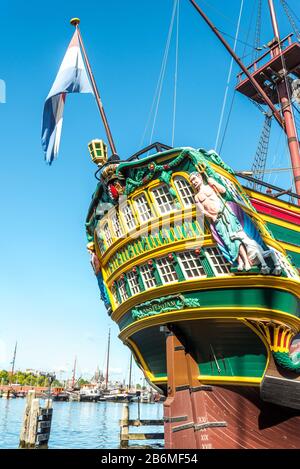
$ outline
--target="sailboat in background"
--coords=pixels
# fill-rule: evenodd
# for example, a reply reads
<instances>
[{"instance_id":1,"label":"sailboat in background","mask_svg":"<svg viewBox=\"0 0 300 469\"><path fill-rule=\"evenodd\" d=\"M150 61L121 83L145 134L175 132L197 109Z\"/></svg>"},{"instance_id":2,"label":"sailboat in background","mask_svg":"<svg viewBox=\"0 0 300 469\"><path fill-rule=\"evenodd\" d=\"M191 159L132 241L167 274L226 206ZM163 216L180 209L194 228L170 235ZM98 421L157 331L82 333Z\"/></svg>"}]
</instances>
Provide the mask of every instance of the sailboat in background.
<instances>
[{"instance_id":1,"label":"sailboat in background","mask_svg":"<svg viewBox=\"0 0 300 469\"><path fill-rule=\"evenodd\" d=\"M17 393L18 395L17 388L15 391L13 388L13 378L14 374L16 357L17 349L17 343L16 341L13 356L13 358L11 364L12 365L9 377L9 384L10 388L6 389L8 390L4 392L3 391L1 397L5 399L15 398L16 396Z\"/></svg>"}]
</instances>

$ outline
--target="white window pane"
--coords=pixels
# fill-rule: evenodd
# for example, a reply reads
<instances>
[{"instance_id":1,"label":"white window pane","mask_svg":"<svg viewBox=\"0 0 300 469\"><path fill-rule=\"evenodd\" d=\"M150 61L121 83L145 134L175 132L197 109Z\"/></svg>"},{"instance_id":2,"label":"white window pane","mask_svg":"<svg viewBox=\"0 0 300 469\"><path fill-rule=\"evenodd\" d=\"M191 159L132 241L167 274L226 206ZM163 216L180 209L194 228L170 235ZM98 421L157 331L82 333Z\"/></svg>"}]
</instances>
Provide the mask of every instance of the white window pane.
<instances>
[{"instance_id":1,"label":"white window pane","mask_svg":"<svg viewBox=\"0 0 300 469\"><path fill-rule=\"evenodd\" d=\"M122 207L122 213L125 219L126 224L129 230L130 230L136 227L135 219L130 206L128 205L126 205Z\"/></svg>"},{"instance_id":2,"label":"white window pane","mask_svg":"<svg viewBox=\"0 0 300 469\"><path fill-rule=\"evenodd\" d=\"M106 241L106 242L109 247L112 243L112 237L108 224L106 223L103 228L104 234Z\"/></svg>"},{"instance_id":3,"label":"white window pane","mask_svg":"<svg viewBox=\"0 0 300 469\"><path fill-rule=\"evenodd\" d=\"M155 287L156 285L156 283L154 275L152 270L148 265L144 265L140 267L140 272L146 289Z\"/></svg>"},{"instance_id":4,"label":"white window pane","mask_svg":"<svg viewBox=\"0 0 300 469\"><path fill-rule=\"evenodd\" d=\"M178 259L181 267L184 274L185 278L205 277L206 276L205 271L201 263L199 256L197 256L194 252L190 251L186 251L178 254Z\"/></svg>"},{"instance_id":5,"label":"white window pane","mask_svg":"<svg viewBox=\"0 0 300 469\"><path fill-rule=\"evenodd\" d=\"M216 276L217 275L222 275L230 273L230 265L226 260L219 249L219 248L215 247L213 248L207 248L205 251L206 254L212 268Z\"/></svg>"},{"instance_id":6,"label":"white window pane","mask_svg":"<svg viewBox=\"0 0 300 469\"><path fill-rule=\"evenodd\" d=\"M111 219L114 231L114 233L117 238L122 237L122 229L119 220L118 214L116 214L112 216L112 219Z\"/></svg>"},{"instance_id":7,"label":"white window pane","mask_svg":"<svg viewBox=\"0 0 300 469\"><path fill-rule=\"evenodd\" d=\"M120 280L119 283L118 288L119 286L119 293L122 301L124 301L128 299L128 295L126 287L125 280Z\"/></svg>"},{"instance_id":8,"label":"white window pane","mask_svg":"<svg viewBox=\"0 0 300 469\"><path fill-rule=\"evenodd\" d=\"M145 196L146 195L142 195L140 196L135 198L134 201L136 205L138 212L140 218L142 222L145 222L149 220L152 216L152 214L151 209Z\"/></svg>"},{"instance_id":9,"label":"white window pane","mask_svg":"<svg viewBox=\"0 0 300 469\"><path fill-rule=\"evenodd\" d=\"M156 263L163 283L168 283L173 282L178 280L177 274L174 268L173 262L168 258L166 257L164 258L158 259Z\"/></svg>"},{"instance_id":10,"label":"white window pane","mask_svg":"<svg viewBox=\"0 0 300 469\"><path fill-rule=\"evenodd\" d=\"M159 210L161 214L164 214L174 210L175 206L173 198L170 193L168 189L165 185L162 185L152 190L152 192Z\"/></svg>"},{"instance_id":11,"label":"white window pane","mask_svg":"<svg viewBox=\"0 0 300 469\"><path fill-rule=\"evenodd\" d=\"M140 292L140 289L138 281L137 274L133 272L129 272L127 275L127 277L130 289L132 295L136 294Z\"/></svg>"},{"instance_id":12,"label":"white window pane","mask_svg":"<svg viewBox=\"0 0 300 469\"><path fill-rule=\"evenodd\" d=\"M189 207L193 205L194 203L194 194L193 190L188 182L182 177L175 177L174 181L176 188L178 191L181 199L185 207Z\"/></svg>"}]
</instances>

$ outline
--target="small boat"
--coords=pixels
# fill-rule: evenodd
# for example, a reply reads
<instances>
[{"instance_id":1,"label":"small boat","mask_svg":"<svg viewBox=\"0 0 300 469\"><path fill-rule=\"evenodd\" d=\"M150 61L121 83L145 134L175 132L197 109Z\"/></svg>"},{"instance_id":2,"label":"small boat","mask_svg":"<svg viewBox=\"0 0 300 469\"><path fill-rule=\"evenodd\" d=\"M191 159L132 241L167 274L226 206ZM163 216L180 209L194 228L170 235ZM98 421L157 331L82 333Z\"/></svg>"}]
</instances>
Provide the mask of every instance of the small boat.
<instances>
[{"instance_id":1,"label":"small boat","mask_svg":"<svg viewBox=\"0 0 300 469\"><path fill-rule=\"evenodd\" d=\"M114 393L110 394L104 395L102 399L103 400L111 402L131 402L135 396L125 392L124 393L120 392L115 394Z\"/></svg>"},{"instance_id":2,"label":"small boat","mask_svg":"<svg viewBox=\"0 0 300 469\"><path fill-rule=\"evenodd\" d=\"M69 395L65 391L63 388L54 388L52 392L52 397L53 401L58 401L62 402L63 401L68 401L69 399Z\"/></svg>"}]
</instances>

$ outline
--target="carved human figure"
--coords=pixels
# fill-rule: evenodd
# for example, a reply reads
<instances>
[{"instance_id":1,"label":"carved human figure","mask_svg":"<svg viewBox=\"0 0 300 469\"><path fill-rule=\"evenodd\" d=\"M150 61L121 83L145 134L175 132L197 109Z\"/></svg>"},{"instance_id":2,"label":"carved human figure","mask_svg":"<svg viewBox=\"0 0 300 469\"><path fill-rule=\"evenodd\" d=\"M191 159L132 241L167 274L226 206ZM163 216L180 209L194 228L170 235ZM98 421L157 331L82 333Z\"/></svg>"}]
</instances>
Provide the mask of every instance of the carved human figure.
<instances>
[{"instance_id":1,"label":"carved human figure","mask_svg":"<svg viewBox=\"0 0 300 469\"><path fill-rule=\"evenodd\" d=\"M240 231L233 235L232 239L238 239L242 242L245 247L250 261L252 265L261 265L261 274L269 274L271 271L270 267L266 263L265 259L269 257L272 259L274 265L274 269L272 270L272 274L277 275L281 275L282 269L273 249L263 250L261 246L254 240L250 238L244 231Z\"/></svg>"},{"instance_id":2,"label":"carved human figure","mask_svg":"<svg viewBox=\"0 0 300 469\"><path fill-rule=\"evenodd\" d=\"M195 190L195 203L197 207L207 218L213 225L219 237L220 237L227 249L232 263L237 261L238 265L238 270L245 270L247 271L251 269L251 262L248 256L247 251L240 238L236 238L235 233L244 231L237 217L232 211L226 201L223 197L226 193L226 188L211 177L207 177L207 184L204 184L203 178L200 173L193 172L190 176L190 181Z\"/></svg>"}]
</instances>

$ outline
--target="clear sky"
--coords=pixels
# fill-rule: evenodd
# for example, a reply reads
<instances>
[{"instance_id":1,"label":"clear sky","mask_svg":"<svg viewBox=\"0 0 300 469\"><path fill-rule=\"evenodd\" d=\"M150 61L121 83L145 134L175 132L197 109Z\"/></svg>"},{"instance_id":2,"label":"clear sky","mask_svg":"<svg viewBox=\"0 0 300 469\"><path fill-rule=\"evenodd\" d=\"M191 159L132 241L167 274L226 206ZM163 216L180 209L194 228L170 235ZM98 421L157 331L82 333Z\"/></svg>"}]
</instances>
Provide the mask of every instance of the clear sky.
<instances>
[{"instance_id":1,"label":"clear sky","mask_svg":"<svg viewBox=\"0 0 300 469\"><path fill-rule=\"evenodd\" d=\"M75 15L81 18L81 31L120 156L124 159L139 150L157 82L171 16L173 0L109 0L64 1L52 0L51 5L38 1L2 0L0 22L0 79L5 80L7 89L7 103L0 105L0 148L1 160L0 183L0 204L2 227L0 234L0 316L0 368L8 367L16 339L18 343L16 367L68 371L59 373L64 379L70 372L76 354L80 373L93 373L97 365L102 369L105 358L108 327L112 327L111 368L114 378L122 378L128 372L129 352L118 338L118 329L107 316L99 298L97 283L90 267L85 238L84 222L89 203L96 184L94 173L96 168L89 159L87 144L92 138L106 138L92 95L71 95L67 97L59 158L50 168L44 163L40 140L40 134L43 105L73 32L68 20ZM214 147L230 59L228 55L187 0L180 0L178 91L175 145L201 147L209 149ZM263 121L263 115L242 96L237 94L222 153L223 159L237 170L250 169ZM174 40L173 40L153 139L167 144L171 143L174 72ZM234 37L241 0L198 0L220 29ZM275 122L269 162L269 167L290 166ZM239 39L253 45L255 21L247 38L253 2L246 0ZM272 34L264 0L262 44L271 39ZM278 0L274 0L279 7L282 36L288 32L288 24L282 13ZM300 17L298 0L290 0L290 4ZM227 114L237 71L234 67ZM244 55L244 44L238 43L238 54ZM251 49L247 48L245 61L251 61ZM148 131L144 146L150 142ZM142 376L136 371L136 380Z\"/></svg>"}]
</instances>

